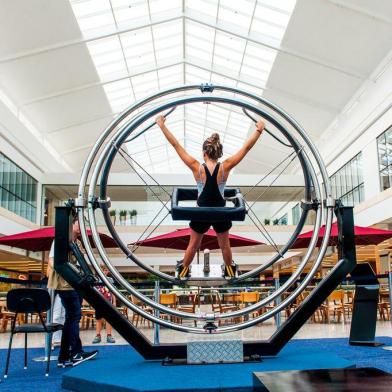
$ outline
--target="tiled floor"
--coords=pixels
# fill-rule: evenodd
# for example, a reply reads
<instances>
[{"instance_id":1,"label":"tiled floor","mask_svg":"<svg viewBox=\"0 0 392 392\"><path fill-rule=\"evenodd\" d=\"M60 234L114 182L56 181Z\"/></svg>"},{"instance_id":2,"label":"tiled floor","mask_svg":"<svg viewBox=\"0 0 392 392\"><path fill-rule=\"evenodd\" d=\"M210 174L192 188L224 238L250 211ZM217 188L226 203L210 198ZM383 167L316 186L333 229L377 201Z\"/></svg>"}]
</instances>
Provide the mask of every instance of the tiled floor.
<instances>
[{"instance_id":1,"label":"tiled floor","mask_svg":"<svg viewBox=\"0 0 392 392\"><path fill-rule=\"evenodd\" d=\"M325 338L331 338L348 337L350 330L350 324L336 323L331 322L330 324L312 323L305 324L299 332L294 336L299 339ZM266 339L274 332L276 328L274 322L268 321L264 324L233 333L224 335L227 337L245 340ZM163 328L160 331L160 343L179 342L184 342L195 339L195 334L187 334ZM391 322L383 321L378 321L376 335L379 336L387 336L392 337L392 326ZM43 334L30 334L28 344L29 347L44 347L44 338ZM90 346L96 332L92 329L81 331L81 337L83 344ZM0 349L8 347L9 333L0 333ZM22 334L14 336L13 347L23 347L24 343L24 338ZM153 329L142 325L141 330L151 341L153 338ZM127 344L114 330L113 334L116 339L116 344ZM103 332L103 344L106 344L106 336ZM198 338L204 335L197 335Z\"/></svg>"}]
</instances>

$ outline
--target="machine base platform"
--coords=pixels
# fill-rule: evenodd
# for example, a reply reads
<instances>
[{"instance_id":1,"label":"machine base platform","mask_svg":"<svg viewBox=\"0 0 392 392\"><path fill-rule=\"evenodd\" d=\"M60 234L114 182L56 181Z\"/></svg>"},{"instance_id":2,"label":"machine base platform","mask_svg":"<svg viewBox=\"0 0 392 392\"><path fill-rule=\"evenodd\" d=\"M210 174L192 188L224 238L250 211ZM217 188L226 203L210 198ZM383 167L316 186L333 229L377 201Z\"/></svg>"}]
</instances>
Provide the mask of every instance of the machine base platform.
<instances>
[{"instance_id":1,"label":"machine base platform","mask_svg":"<svg viewBox=\"0 0 392 392\"><path fill-rule=\"evenodd\" d=\"M187 392L191 391L198 392L253 391L253 372L261 372L283 370L293 370L342 368L355 367L354 362L342 358L335 354L305 346L299 341L292 344L287 345L277 357L271 358L263 358L264 361L228 364L189 365L163 366L161 361L146 361L133 349L128 346L121 346L99 347L100 352L96 359L88 361L77 367L66 371L63 377L62 387L67 390L85 392L124 392L128 391L137 392L147 391L162 392Z\"/></svg>"},{"instance_id":2,"label":"machine base platform","mask_svg":"<svg viewBox=\"0 0 392 392\"><path fill-rule=\"evenodd\" d=\"M181 280L182 284L189 286L203 286L210 287L221 286L229 284L233 279L227 279L223 277L222 266L221 264L212 264L209 266L210 270L209 272L204 272L204 265L200 264L192 264L190 272L190 277L185 280Z\"/></svg>"}]
</instances>

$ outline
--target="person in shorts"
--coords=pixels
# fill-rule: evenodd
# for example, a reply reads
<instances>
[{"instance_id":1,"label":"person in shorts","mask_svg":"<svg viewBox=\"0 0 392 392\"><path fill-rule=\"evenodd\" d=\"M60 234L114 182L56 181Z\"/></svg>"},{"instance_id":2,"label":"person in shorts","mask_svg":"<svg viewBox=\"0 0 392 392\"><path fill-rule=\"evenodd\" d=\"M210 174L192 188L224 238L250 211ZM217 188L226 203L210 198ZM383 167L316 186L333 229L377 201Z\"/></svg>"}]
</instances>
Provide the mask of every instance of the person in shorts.
<instances>
[{"instance_id":1,"label":"person in shorts","mask_svg":"<svg viewBox=\"0 0 392 392\"><path fill-rule=\"evenodd\" d=\"M221 144L219 134L214 133L204 141L202 149L204 163L202 164L188 153L166 126L164 116L158 116L155 121L162 131L167 140L174 148L180 158L188 167L192 172L197 184L198 192L197 205L201 207L221 207L225 206L224 191L225 185L231 170L238 165L255 144L263 132L265 124L263 120L258 121L255 130L245 142L238 152L221 162L217 161L223 156L223 145ZM232 253L229 238L229 231L232 226L231 221L217 222L206 222L190 221L191 234L189 243L184 255L182 262L177 265L177 274L180 279L186 279L189 275L189 267L196 253L200 246L204 233L212 226L217 234L217 238L222 254L225 266L224 271L224 276L230 278L235 277L236 266L232 259Z\"/></svg>"},{"instance_id":2,"label":"person in shorts","mask_svg":"<svg viewBox=\"0 0 392 392\"><path fill-rule=\"evenodd\" d=\"M96 325L96 335L91 343L96 344L101 343L102 339L101 335L103 327L103 322L105 322L106 338L106 343L115 343L115 339L112 335L112 328L110 324L106 321L100 311L96 309L95 313ZM110 291L105 285L100 285L96 287L98 290L107 301L115 305L115 298ZM110 274L107 268L101 265L101 268L106 275ZM109 276L106 277L112 284L114 283L113 279Z\"/></svg>"}]
</instances>

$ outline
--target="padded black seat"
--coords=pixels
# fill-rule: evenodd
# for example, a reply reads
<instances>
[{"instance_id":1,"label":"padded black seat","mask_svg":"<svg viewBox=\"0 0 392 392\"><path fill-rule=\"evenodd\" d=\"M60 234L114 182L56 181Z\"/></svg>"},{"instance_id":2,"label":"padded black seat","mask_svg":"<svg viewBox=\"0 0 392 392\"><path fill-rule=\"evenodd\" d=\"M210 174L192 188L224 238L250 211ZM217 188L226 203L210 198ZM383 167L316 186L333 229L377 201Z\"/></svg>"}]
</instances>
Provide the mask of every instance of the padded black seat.
<instances>
[{"instance_id":1,"label":"padded black seat","mask_svg":"<svg viewBox=\"0 0 392 392\"><path fill-rule=\"evenodd\" d=\"M171 199L171 214L173 220L192 220L202 222L240 221L245 221L246 213L245 203L239 188L226 188L224 191L224 197L235 205L232 207L218 207L180 206L180 202L187 201L196 201L198 194L197 188L174 188Z\"/></svg>"},{"instance_id":2,"label":"padded black seat","mask_svg":"<svg viewBox=\"0 0 392 392\"><path fill-rule=\"evenodd\" d=\"M19 288L11 290L7 293L7 306L8 310L15 313L12 323L11 331L5 369L4 378L7 378L13 337L17 333L25 333L25 344L24 367L26 370L27 366L27 333L45 333L49 334L50 347L51 347L52 333L62 329L63 325L56 323L45 323L43 318L42 313L48 311L51 307L51 299L47 290L39 288ZM40 324L25 323L16 327L16 322L19 314L32 314L30 313L38 314ZM50 354L49 352L46 368L46 377L49 373L50 359Z\"/></svg>"}]
</instances>

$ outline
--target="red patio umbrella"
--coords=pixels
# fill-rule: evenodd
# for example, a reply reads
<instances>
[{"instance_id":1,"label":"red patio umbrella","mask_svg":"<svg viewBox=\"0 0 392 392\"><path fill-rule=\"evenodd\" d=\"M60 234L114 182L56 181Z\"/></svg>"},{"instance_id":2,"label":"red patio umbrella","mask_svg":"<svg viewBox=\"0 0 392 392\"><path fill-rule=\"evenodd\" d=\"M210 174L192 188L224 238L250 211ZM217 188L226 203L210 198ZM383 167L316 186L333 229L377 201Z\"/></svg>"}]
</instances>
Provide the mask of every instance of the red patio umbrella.
<instances>
[{"instance_id":1,"label":"red patio umbrella","mask_svg":"<svg viewBox=\"0 0 392 392\"><path fill-rule=\"evenodd\" d=\"M24 232L6 236L0 237L0 245L5 245L19 248L31 251L45 251L50 250L53 241L55 236L55 227L46 227L40 229ZM100 233L100 237L103 245L106 248L110 248L117 247L117 245L113 239L106 234ZM92 238L92 234L90 230L87 231L91 243L93 244Z\"/></svg>"},{"instance_id":2,"label":"red patio umbrella","mask_svg":"<svg viewBox=\"0 0 392 392\"><path fill-rule=\"evenodd\" d=\"M377 229L368 227L354 226L355 240L356 245L374 245L379 243L392 237L392 231L388 230ZM311 238L313 234L313 231L309 231L298 236L297 240L293 243L292 249L304 248L308 247ZM330 237L328 244L330 246L336 246L338 242L338 227L336 221L332 226ZM317 242L317 246L320 246L325 233L325 225L323 225L319 232L319 237Z\"/></svg>"},{"instance_id":3,"label":"red patio umbrella","mask_svg":"<svg viewBox=\"0 0 392 392\"><path fill-rule=\"evenodd\" d=\"M180 229L144 240L141 240L129 245L145 246L183 250L187 248L189 242L191 231L190 227L184 229ZM204 234L200 248L201 250L208 249L218 249L219 247L215 231L210 229ZM255 240L232 234L229 234L230 243L231 247L234 247L262 245L263 243Z\"/></svg>"}]
</instances>

